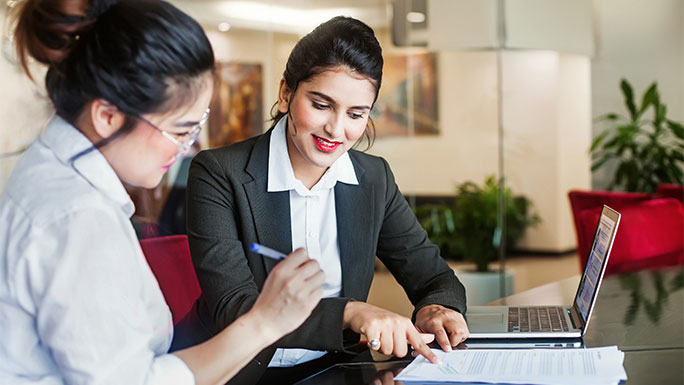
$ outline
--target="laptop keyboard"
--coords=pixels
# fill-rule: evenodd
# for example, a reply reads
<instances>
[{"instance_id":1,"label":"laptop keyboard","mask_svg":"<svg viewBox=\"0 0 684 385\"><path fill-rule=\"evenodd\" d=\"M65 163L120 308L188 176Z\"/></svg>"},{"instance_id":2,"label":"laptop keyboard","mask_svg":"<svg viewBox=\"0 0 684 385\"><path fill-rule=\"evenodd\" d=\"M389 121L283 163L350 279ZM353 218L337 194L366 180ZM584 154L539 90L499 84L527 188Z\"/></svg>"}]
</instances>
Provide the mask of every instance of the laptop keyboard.
<instances>
[{"instance_id":1,"label":"laptop keyboard","mask_svg":"<svg viewBox=\"0 0 684 385\"><path fill-rule=\"evenodd\" d=\"M567 322L564 316L565 309L561 307L510 307L508 319L508 332L554 332L569 331Z\"/></svg>"}]
</instances>

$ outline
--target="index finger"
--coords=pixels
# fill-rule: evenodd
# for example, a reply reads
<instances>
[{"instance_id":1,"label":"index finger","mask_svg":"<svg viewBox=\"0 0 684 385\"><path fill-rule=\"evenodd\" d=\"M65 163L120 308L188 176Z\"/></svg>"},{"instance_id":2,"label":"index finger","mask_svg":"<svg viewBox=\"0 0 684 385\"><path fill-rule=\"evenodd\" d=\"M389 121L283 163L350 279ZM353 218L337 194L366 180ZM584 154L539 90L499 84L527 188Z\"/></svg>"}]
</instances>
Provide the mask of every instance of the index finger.
<instances>
[{"instance_id":1,"label":"index finger","mask_svg":"<svg viewBox=\"0 0 684 385\"><path fill-rule=\"evenodd\" d=\"M423 356L429 361L435 364L441 364L441 360L436 356L426 344L423 339L421 335L415 330L408 330L407 335L409 343L413 346L414 351L418 352L419 354Z\"/></svg>"}]
</instances>

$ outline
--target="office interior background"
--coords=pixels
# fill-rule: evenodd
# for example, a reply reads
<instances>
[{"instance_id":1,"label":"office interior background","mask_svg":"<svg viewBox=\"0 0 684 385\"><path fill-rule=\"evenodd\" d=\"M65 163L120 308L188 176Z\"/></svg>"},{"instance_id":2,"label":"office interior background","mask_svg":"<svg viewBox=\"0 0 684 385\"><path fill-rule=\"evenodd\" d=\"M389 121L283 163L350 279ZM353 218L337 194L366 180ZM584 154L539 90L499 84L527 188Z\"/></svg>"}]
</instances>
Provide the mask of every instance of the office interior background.
<instances>
[{"instance_id":1,"label":"office interior background","mask_svg":"<svg viewBox=\"0 0 684 385\"><path fill-rule=\"evenodd\" d=\"M208 128L203 130L200 148L226 144L263 132L270 126L270 114L288 54L299 38L333 15L348 15L361 19L375 29L386 59L381 97L373 115L379 135L369 152L388 159L402 193L413 198L453 196L458 185L469 180L481 185L488 176L502 177L516 196L528 197L541 222L528 230L514 249L525 251L525 258L508 258L517 269L535 265L537 269L516 281L516 291L540 284L557 274L578 275L575 229L567 194L571 190L604 190L615 171L609 167L591 173L590 142L606 127L593 121L595 117L612 112L625 113L619 82L623 77L631 82L638 97L651 83L656 81L670 120L684 121L684 0L286 0L174 0L174 4L201 22L213 45L219 65L219 81ZM16 62L6 15L16 1L1 0L0 17L3 21L2 54L0 69L0 192L24 149L35 140L52 113L42 82L43 69L35 65L35 84L24 76ZM142 215L154 222L181 172L174 170L151 192L152 208ZM390 285L375 291L392 291Z\"/></svg>"}]
</instances>

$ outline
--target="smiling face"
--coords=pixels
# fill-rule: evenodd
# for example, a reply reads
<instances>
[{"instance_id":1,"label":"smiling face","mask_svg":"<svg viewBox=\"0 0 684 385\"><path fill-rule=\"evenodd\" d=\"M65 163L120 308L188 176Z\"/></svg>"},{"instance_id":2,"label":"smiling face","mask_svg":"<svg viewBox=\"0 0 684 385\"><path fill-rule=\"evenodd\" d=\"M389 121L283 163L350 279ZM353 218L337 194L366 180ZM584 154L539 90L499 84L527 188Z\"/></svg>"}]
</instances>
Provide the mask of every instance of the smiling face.
<instances>
[{"instance_id":1,"label":"smiling face","mask_svg":"<svg viewBox=\"0 0 684 385\"><path fill-rule=\"evenodd\" d=\"M278 106L280 112L290 112L288 119L287 138L288 151L295 177L311 188L337 159L352 147L364 133L376 92L374 85L369 79L343 68L335 68L326 71L306 81L300 83L291 101L291 92L283 80L281 81Z\"/></svg>"},{"instance_id":2,"label":"smiling face","mask_svg":"<svg viewBox=\"0 0 684 385\"><path fill-rule=\"evenodd\" d=\"M122 181L138 187L152 188L159 184L163 176L171 165L175 163L180 147L158 130L162 130L179 141L186 141L185 135L204 117L212 96L213 84L211 77L207 76L196 98L187 105L169 112L157 114L146 114L142 116L146 121L138 120L132 131L104 146L100 150Z\"/></svg>"}]
</instances>

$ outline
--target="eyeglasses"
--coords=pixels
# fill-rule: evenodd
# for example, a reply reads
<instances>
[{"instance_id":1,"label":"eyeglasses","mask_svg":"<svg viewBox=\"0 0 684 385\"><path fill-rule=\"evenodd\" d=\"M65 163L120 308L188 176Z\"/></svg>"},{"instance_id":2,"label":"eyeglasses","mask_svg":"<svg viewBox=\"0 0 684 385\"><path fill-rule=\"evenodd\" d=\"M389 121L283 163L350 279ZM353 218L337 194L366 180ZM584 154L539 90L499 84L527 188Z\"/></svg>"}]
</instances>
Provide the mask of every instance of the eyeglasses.
<instances>
[{"instance_id":1,"label":"eyeglasses","mask_svg":"<svg viewBox=\"0 0 684 385\"><path fill-rule=\"evenodd\" d=\"M203 125L208 119L210 113L210 109L207 109L200 121L192 125L191 129L184 133L175 134L161 129L142 116L137 116L136 118L146 123L160 132L161 134L178 147L178 152L176 156L178 158L187 153L193 144L197 141Z\"/></svg>"}]
</instances>

